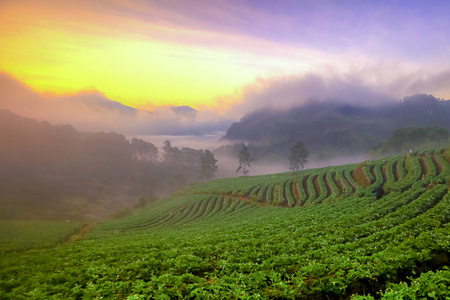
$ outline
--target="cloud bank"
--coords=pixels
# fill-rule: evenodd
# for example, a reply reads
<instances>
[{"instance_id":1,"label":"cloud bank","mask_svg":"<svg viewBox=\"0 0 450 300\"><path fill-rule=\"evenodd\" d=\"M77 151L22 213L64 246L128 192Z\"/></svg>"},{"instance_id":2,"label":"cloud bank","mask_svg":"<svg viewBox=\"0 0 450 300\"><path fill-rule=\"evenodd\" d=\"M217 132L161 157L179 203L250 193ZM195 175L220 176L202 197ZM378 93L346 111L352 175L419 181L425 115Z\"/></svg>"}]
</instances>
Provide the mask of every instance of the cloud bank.
<instances>
[{"instance_id":1,"label":"cloud bank","mask_svg":"<svg viewBox=\"0 0 450 300\"><path fill-rule=\"evenodd\" d=\"M450 92L448 84L450 80L450 70L432 72L402 64L380 61L365 64L361 67L352 67L345 70L341 70L330 66L319 69L314 72L310 72L299 75L293 75L264 78L260 78L238 90L235 95L230 95L221 100L225 103L233 103L229 106L228 115L238 118L255 110L268 107L274 109L286 109L296 106L301 106L312 101L339 102L355 105L371 107L398 100L418 93L431 94L437 97L445 98Z\"/></svg>"},{"instance_id":2,"label":"cloud bank","mask_svg":"<svg viewBox=\"0 0 450 300\"><path fill-rule=\"evenodd\" d=\"M17 114L39 120L46 120L56 124L70 124L79 130L86 131L103 131L107 132L114 131L128 135L212 135L226 130L233 121L212 111L198 111L182 107L175 109L169 106L156 107L151 111L132 108L107 98L102 94L96 91L85 91L73 96L45 97L34 92L19 81L4 73L0 73L0 109L8 109Z\"/></svg>"},{"instance_id":3,"label":"cloud bank","mask_svg":"<svg viewBox=\"0 0 450 300\"><path fill-rule=\"evenodd\" d=\"M115 131L130 136L160 136L168 139L172 136L195 137L193 138L180 138L192 145L196 139L203 143L207 140L219 139L221 134L225 132L233 122L238 120L246 114L262 108L283 109L303 105L312 101L338 102L371 107L390 102L419 93L432 94L438 98L450 94L450 70L427 72L421 69L398 63L380 61L344 70L329 66L311 72L295 75L260 78L238 90L233 95L225 95L217 100L217 105L200 110L182 106L175 108L168 106L143 106L139 110L111 100L98 91L85 91L72 96L46 97L32 91L24 84L5 73L0 73L0 109L9 109L18 114L40 120L47 120L56 124L70 124L82 131ZM395 73L390 71L395 69Z\"/></svg>"}]
</instances>

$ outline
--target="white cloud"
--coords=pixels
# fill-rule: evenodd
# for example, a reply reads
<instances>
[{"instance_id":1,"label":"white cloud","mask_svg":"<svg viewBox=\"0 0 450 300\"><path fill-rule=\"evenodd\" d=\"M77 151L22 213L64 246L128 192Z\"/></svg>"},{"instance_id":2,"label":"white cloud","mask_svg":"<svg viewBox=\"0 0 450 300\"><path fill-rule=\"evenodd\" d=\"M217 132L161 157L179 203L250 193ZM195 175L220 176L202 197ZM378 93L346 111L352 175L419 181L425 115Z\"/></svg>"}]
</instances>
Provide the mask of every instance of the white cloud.
<instances>
[{"instance_id":1,"label":"white cloud","mask_svg":"<svg viewBox=\"0 0 450 300\"><path fill-rule=\"evenodd\" d=\"M446 98L450 93L450 88L448 84L450 77L450 70L430 72L424 70L412 64L403 63L392 61L378 60L370 62L359 62L348 67L334 67L330 65L324 66L314 71L297 75L284 76L264 78L260 78L242 88L234 94L223 98L223 103L230 103L228 114L238 118L252 111L266 107L270 107L274 109L286 109L293 106L300 106L311 101L339 101L351 104L366 106L374 106L399 99L419 93L432 94L437 97Z\"/></svg>"}]
</instances>

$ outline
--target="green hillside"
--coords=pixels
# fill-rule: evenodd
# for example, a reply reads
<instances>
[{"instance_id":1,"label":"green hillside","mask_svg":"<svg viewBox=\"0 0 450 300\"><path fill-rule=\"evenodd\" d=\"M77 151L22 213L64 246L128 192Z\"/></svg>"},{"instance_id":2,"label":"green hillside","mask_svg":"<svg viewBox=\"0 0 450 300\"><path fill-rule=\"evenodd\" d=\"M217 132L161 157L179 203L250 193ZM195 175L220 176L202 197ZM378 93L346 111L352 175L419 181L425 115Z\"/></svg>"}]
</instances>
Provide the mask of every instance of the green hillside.
<instances>
[{"instance_id":1,"label":"green hillside","mask_svg":"<svg viewBox=\"0 0 450 300\"><path fill-rule=\"evenodd\" d=\"M302 141L312 157L322 159L359 153L365 153L385 140L397 130L402 130L410 128L440 127L445 130L450 129L450 100L440 100L431 95L418 94L402 99L401 101L389 102L369 107L362 102L350 104L343 101L316 101L284 110L275 110L271 108L262 108L247 114L238 122L233 123L227 131L223 139L231 144L246 141L251 144L250 150L256 160L259 160L277 155L282 159L288 157L290 148L298 141ZM406 144L414 149L421 145L421 137L417 137ZM439 138L434 135L432 145L427 147L439 147ZM397 136L397 142L401 142Z\"/></svg>"},{"instance_id":2,"label":"green hillside","mask_svg":"<svg viewBox=\"0 0 450 300\"><path fill-rule=\"evenodd\" d=\"M194 185L178 194L160 200L128 217L99 223L85 235L80 231L77 239L55 246L25 250L23 244L15 250L4 251L0 263L0 299L285 299L450 299L449 257L450 253L450 149L439 149L350 165L268 175L222 179Z\"/></svg>"}]
</instances>

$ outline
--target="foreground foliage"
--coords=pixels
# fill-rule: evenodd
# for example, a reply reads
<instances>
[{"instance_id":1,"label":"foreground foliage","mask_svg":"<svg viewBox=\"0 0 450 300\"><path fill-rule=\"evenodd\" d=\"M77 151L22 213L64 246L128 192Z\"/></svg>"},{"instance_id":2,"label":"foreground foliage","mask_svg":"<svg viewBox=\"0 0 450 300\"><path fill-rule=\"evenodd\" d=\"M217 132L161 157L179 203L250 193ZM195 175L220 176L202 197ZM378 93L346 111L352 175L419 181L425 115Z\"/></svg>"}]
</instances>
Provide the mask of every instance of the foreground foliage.
<instances>
[{"instance_id":1,"label":"foreground foliage","mask_svg":"<svg viewBox=\"0 0 450 300\"><path fill-rule=\"evenodd\" d=\"M3 255L0 264L0 298L5 299L245 299L273 298L286 299L337 299L342 298L369 299L379 298L390 299L449 299L450 217L449 169L444 151L432 151L429 158L423 153L362 164L272 175L219 180L194 186L183 194L161 200L132 216L99 224L82 239L53 248Z\"/></svg>"},{"instance_id":2,"label":"foreground foliage","mask_svg":"<svg viewBox=\"0 0 450 300\"><path fill-rule=\"evenodd\" d=\"M44 221L4 221L0 220L0 253L24 251L30 249L51 247L67 240L82 227L82 223L70 222Z\"/></svg>"}]
</instances>

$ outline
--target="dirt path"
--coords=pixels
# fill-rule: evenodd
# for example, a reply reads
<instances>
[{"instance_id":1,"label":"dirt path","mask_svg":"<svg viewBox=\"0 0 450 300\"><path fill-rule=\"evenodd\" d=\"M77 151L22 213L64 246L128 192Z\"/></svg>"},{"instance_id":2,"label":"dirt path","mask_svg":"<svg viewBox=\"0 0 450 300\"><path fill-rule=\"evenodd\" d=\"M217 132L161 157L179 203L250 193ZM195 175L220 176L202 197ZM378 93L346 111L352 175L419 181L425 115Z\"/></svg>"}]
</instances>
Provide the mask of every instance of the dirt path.
<instances>
[{"instance_id":1,"label":"dirt path","mask_svg":"<svg viewBox=\"0 0 450 300\"><path fill-rule=\"evenodd\" d=\"M360 166L354 170L352 174L353 179L360 185L364 188L368 187L370 184L370 182L367 176L363 170L363 166Z\"/></svg>"},{"instance_id":2,"label":"dirt path","mask_svg":"<svg viewBox=\"0 0 450 300\"><path fill-rule=\"evenodd\" d=\"M393 169L395 182L397 182L398 181L400 177L400 173L398 167L398 163L396 160L393 164Z\"/></svg>"},{"instance_id":3,"label":"dirt path","mask_svg":"<svg viewBox=\"0 0 450 300\"><path fill-rule=\"evenodd\" d=\"M302 186L304 193L305 191L306 197L305 199L302 199L302 205L310 198L310 194L307 189L307 178L310 176L304 176L302 179Z\"/></svg>"},{"instance_id":4,"label":"dirt path","mask_svg":"<svg viewBox=\"0 0 450 300\"><path fill-rule=\"evenodd\" d=\"M68 238L67 242L73 242L84 237L87 233L91 231L96 224L94 223L90 223L92 224L87 224L83 226L75 233Z\"/></svg>"},{"instance_id":5,"label":"dirt path","mask_svg":"<svg viewBox=\"0 0 450 300\"><path fill-rule=\"evenodd\" d=\"M344 178L345 180L349 185L352 189L354 191L358 190L357 189L357 186L347 178L347 177L344 173ZM352 179L353 177L353 172L350 172L350 175Z\"/></svg>"},{"instance_id":6,"label":"dirt path","mask_svg":"<svg viewBox=\"0 0 450 300\"><path fill-rule=\"evenodd\" d=\"M444 167L443 165L439 160L435 159L435 156L433 155L432 154L431 158L436 168L437 175L441 174L442 170L443 172Z\"/></svg>"},{"instance_id":7,"label":"dirt path","mask_svg":"<svg viewBox=\"0 0 450 300\"><path fill-rule=\"evenodd\" d=\"M314 179L313 180L313 185L315 190L316 196L316 198L319 198L321 194L321 189L319 185L319 175L315 175Z\"/></svg>"},{"instance_id":8,"label":"dirt path","mask_svg":"<svg viewBox=\"0 0 450 300\"><path fill-rule=\"evenodd\" d=\"M284 205L282 204L286 203L286 205L290 206L290 204L288 200L287 199L286 190L287 188L291 189L291 194L292 192L292 191L291 187L288 187L288 181L285 181L284 183L280 185L281 190L282 189L279 194L281 195L283 199L282 199L283 201L281 205Z\"/></svg>"},{"instance_id":9,"label":"dirt path","mask_svg":"<svg viewBox=\"0 0 450 300\"><path fill-rule=\"evenodd\" d=\"M428 167L423 157L418 157L419 161L422 171L423 176L426 176L428 173Z\"/></svg>"},{"instance_id":10,"label":"dirt path","mask_svg":"<svg viewBox=\"0 0 450 300\"><path fill-rule=\"evenodd\" d=\"M328 181L326 174L327 176L326 172L323 176L323 178L325 185L327 194L325 198L325 199L331 196L332 192L332 188L329 182Z\"/></svg>"},{"instance_id":11,"label":"dirt path","mask_svg":"<svg viewBox=\"0 0 450 300\"><path fill-rule=\"evenodd\" d=\"M342 178L339 177L338 181L337 178L338 175L335 173L333 176L334 181L336 185L338 188L338 192L341 193L343 189L344 183L342 179Z\"/></svg>"},{"instance_id":12,"label":"dirt path","mask_svg":"<svg viewBox=\"0 0 450 300\"><path fill-rule=\"evenodd\" d=\"M298 184L298 180L297 179L293 181L291 185L291 192L296 204L297 203L300 204L301 202L301 197Z\"/></svg>"},{"instance_id":13,"label":"dirt path","mask_svg":"<svg viewBox=\"0 0 450 300\"><path fill-rule=\"evenodd\" d=\"M381 171L383 178L383 185L387 180L387 168L388 164L386 163L382 166L381 167Z\"/></svg>"},{"instance_id":14,"label":"dirt path","mask_svg":"<svg viewBox=\"0 0 450 300\"><path fill-rule=\"evenodd\" d=\"M364 174L365 174L367 179L370 183L371 184L375 182L376 181L375 166L373 165L369 167L369 172L374 180L373 182L369 179L368 175L365 171Z\"/></svg>"}]
</instances>

